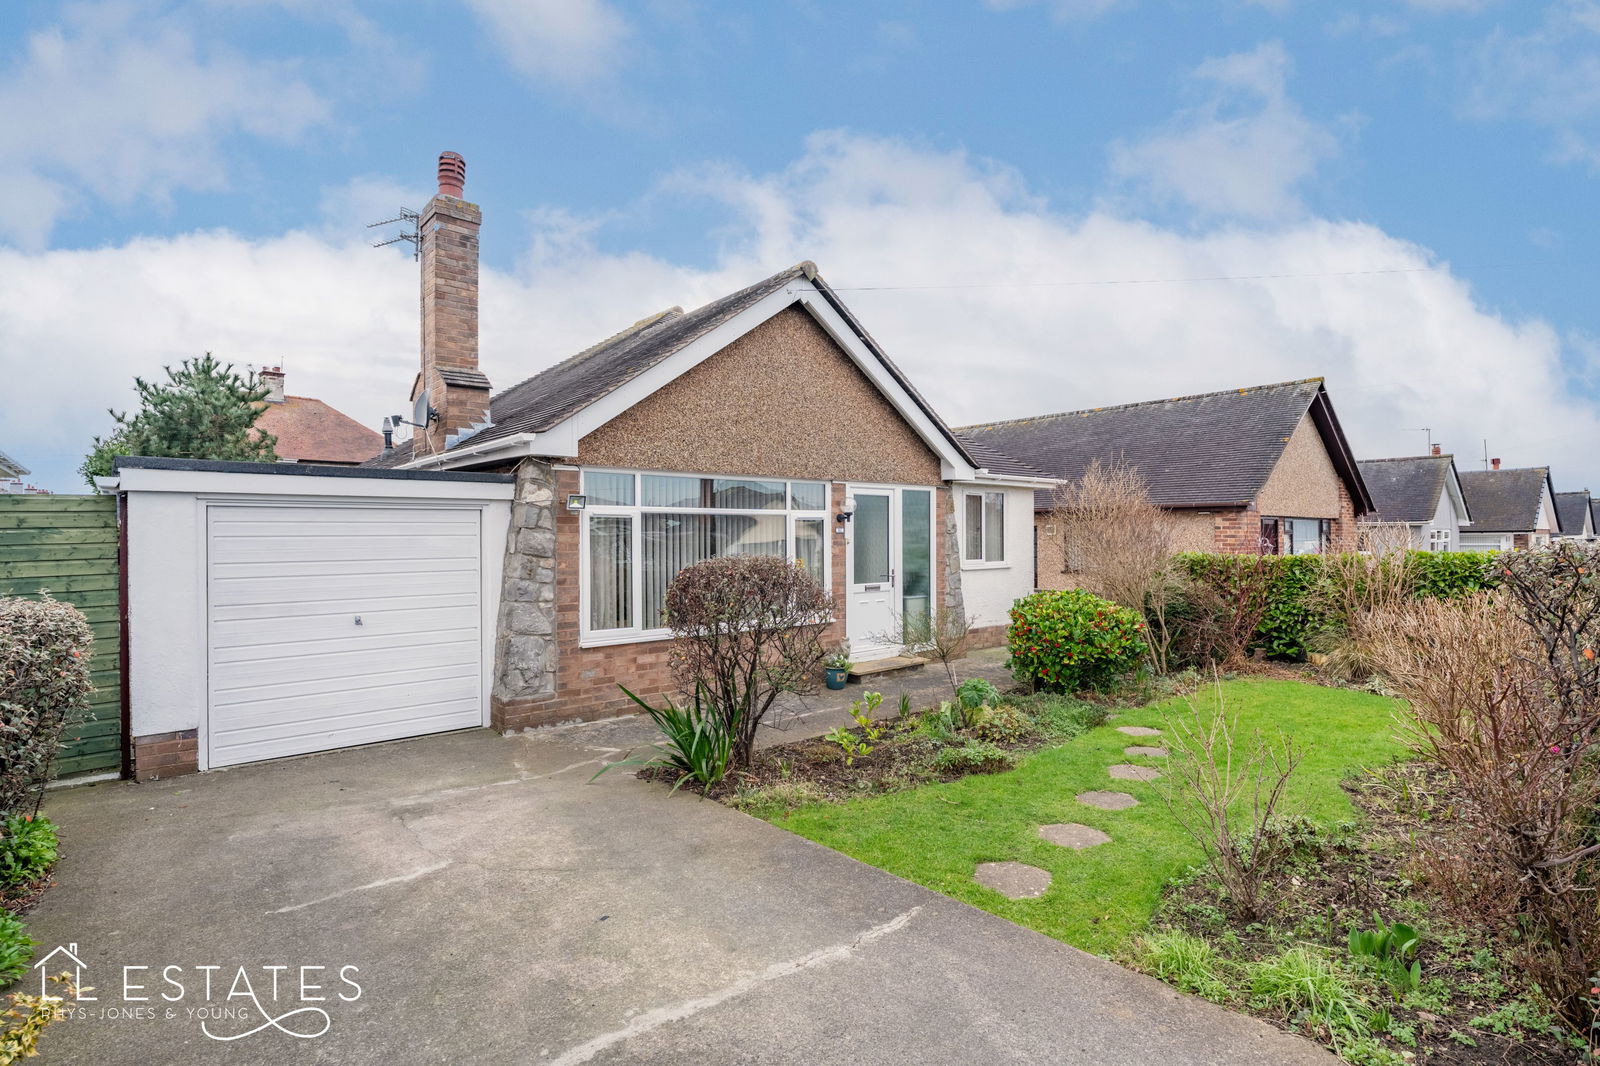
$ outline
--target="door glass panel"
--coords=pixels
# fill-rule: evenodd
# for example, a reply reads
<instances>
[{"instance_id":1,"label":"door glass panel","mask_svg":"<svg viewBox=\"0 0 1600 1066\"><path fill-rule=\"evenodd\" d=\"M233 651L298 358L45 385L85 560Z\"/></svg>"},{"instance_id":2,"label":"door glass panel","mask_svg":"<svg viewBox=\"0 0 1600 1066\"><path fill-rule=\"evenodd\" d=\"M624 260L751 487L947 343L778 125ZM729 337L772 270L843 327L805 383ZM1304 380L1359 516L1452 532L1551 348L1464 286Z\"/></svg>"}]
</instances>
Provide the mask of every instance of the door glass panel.
<instances>
[{"instance_id":1,"label":"door glass panel","mask_svg":"<svg viewBox=\"0 0 1600 1066\"><path fill-rule=\"evenodd\" d=\"M826 528L826 520L798 518L795 522L795 560L821 584L825 584L823 565Z\"/></svg>"},{"instance_id":2,"label":"door glass panel","mask_svg":"<svg viewBox=\"0 0 1600 1066\"><path fill-rule=\"evenodd\" d=\"M856 509L853 519L854 528L853 545L853 580L855 584L881 583L889 581L890 559L890 502L888 496L875 494L861 494L856 497Z\"/></svg>"},{"instance_id":3,"label":"door glass panel","mask_svg":"<svg viewBox=\"0 0 1600 1066\"><path fill-rule=\"evenodd\" d=\"M927 490L908 490L901 491L902 511L902 559L901 574L902 596L901 612L908 623L927 619L931 603L932 544L931 525L931 492Z\"/></svg>"},{"instance_id":4,"label":"door glass panel","mask_svg":"<svg viewBox=\"0 0 1600 1066\"><path fill-rule=\"evenodd\" d=\"M589 518L590 528L589 558L590 574L590 629L606 630L632 627L632 519L628 517L593 515Z\"/></svg>"}]
</instances>

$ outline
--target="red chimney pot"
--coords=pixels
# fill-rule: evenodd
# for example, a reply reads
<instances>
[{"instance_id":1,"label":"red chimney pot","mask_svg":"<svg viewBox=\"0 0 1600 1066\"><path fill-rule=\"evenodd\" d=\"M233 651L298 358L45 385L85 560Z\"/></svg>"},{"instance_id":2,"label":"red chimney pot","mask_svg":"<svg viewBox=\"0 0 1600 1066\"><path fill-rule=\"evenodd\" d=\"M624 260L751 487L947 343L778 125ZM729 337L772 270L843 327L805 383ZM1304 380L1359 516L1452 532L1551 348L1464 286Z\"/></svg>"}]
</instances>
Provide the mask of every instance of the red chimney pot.
<instances>
[{"instance_id":1,"label":"red chimney pot","mask_svg":"<svg viewBox=\"0 0 1600 1066\"><path fill-rule=\"evenodd\" d=\"M1434 456L1442 456L1442 444L1432 444L1431 453Z\"/></svg>"},{"instance_id":2,"label":"red chimney pot","mask_svg":"<svg viewBox=\"0 0 1600 1066\"><path fill-rule=\"evenodd\" d=\"M450 196L458 199L463 197L466 167L463 157L458 153L451 151L445 151L440 154L438 162L438 186L440 195Z\"/></svg>"},{"instance_id":3,"label":"red chimney pot","mask_svg":"<svg viewBox=\"0 0 1600 1066\"><path fill-rule=\"evenodd\" d=\"M1501 467L1501 458L1491 458L1491 464L1493 469L1498 471Z\"/></svg>"}]
</instances>

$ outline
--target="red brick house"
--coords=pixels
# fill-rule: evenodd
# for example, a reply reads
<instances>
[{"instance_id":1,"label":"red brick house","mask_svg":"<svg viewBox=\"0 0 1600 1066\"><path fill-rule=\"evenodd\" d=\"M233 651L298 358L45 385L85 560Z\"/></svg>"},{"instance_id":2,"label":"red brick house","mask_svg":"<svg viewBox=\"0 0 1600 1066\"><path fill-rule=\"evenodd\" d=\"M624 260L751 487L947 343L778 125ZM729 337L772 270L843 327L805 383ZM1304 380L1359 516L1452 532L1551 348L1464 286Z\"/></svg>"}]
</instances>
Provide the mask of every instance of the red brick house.
<instances>
[{"instance_id":1,"label":"red brick house","mask_svg":"<svg viewBox=\"0 0 1600 1066\"><path fill-rule=\"evenodd\" d=\"M383 446L382 435L318 399L285 394L286 375L279 366L261 370L260 381L271 389L255 427L276 437L275 450L280 460L289 462L355 466L377 455Z\"/></svg>"},{"instance_id":2,"label":"red brick house","mask_svg":"<svg viewBox=\"0 0 1600 1066\"><path fill-rule=\"evenodd\" d=\"M1304 553L1355 548L1358 518L1373 505L1321 378L1312 379L975 425L957 430L974 447L1009 456L1025 466L1066 482L1080 477L1092 462L1126 461L1144 476L1154 502L1180 515L1180 549L1232 553ZM1041 490L1035 500L1039 587L1070 587L1074 581L1053 515L1053 493Z\"/></svg>"},{"instance_id":3,"label":"red brick house","mask_svg":"<svg viewBox=\"0 0 1600 1066\"><path fill-rule=\"evenodd\" d=\"M505 730L631 709L618 685L654 695L672 688L661 608L667 583L682 567L712 555L767 553L793 558L824 582L837 606L828 639L847 643L857 662L896 654L885 635L898 616L943 607L963 609L990 643L1000 642L1010 603L1032 589L1031 501L1048 479L990 471L966 449L808 261L698 308L662 310L496 394L478 362L478 207L462 199L465 173L460 157L446 152L440 163L440 191L421 215L423 352L410 398L420 415L412 436L370 462L372 467L417 471L516 472L517 489L505 554L491 722Z\"/></svg>"}]
</instances>

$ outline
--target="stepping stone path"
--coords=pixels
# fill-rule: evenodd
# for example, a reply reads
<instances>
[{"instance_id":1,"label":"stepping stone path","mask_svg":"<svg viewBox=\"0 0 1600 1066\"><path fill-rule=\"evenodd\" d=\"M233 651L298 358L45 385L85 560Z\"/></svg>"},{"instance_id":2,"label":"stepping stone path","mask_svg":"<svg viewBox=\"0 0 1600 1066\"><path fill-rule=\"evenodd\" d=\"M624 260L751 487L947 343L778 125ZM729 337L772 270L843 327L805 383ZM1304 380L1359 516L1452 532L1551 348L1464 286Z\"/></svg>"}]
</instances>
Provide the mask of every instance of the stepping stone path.
<instances>
[{"instance_id":1,"label":"stepping stone path","mask_svg":"<svg viewBox=\"0 0 1600 1066\"><path fill-rule=\"evenodd\" d=\"M1087 791L1076 796L1077 801L1087 805L1106 810L1125 810L1136 806L1140 803L1135 797L1127 793L1111 791Z\"/></svg>"},{"instance_id":2,"label":"stepping stone path","mask_svg":"<svg viewBox=\"0 0 1600 1066\"><path fill-rule=\"evenodd\" d=\"M1059 823L1041 826L1038 831L1041 837L1052 844L1075 849L1083 849L1111 842L1111 837L1098 829L1077 823Z\"/></svg>"},{"instance_id":3,"label":"stepping stone path","mask_svg":"<svg viewBox=\"0 0 1600 1066\"><path fill-rule=\"evenodd\" d=\"M1049 872L1030 865L1012 861L979 863L973 878L979 883L1013 900L1036 898L1044 894L1051 884L1052 876Z\"/></svg>"},{"instance_id":4,"label":"stepping stone path","mask_svg":"<svg viewBox=\"0 0 1600 1066\"><path fill-rule=\"evenodd\" d=\"M1153 728L1138 726L1117 726L1117 731L1129 736L1140 737L1150 737L1159 736L1161 731Z\"/></svg>"},{"instance_id":5,"label":"stepping stone path","mask_svg":"<svg viewBox=\"0 0 1600 1066\"><path fill-rule=\"evenodd\" d=\"M1145 746L1129 746L1124 749L1126 756L1167 757L1169 753L1167 749L1161 747Z\"/></svg>"},{"instance_id":6,"label":"stepping stone path","mask_svg":"<svg viewBox=\"0 0 1600 1066\"><path fill-rule=\"evenodd\" d=\"M1163 776L1156 768L1127 764L1117 764L1108 768L1108 773L1111 778L1119 780L1128 780L1148 782L1155 780Z\"/></svg>"}]
</instances>

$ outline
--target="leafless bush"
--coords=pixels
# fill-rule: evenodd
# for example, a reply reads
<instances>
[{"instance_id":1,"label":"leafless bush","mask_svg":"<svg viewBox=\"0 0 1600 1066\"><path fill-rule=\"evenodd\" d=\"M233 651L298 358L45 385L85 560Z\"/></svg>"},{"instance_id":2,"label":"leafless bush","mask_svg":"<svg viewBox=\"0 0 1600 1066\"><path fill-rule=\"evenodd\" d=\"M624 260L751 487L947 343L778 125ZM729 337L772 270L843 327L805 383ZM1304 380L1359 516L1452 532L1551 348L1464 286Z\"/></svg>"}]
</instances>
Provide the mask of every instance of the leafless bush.
<instances>
[{"instance_id":1,"label":"leafless bush","mask_svg":"<svg viewBox=\"0 0 1600 1066\"><path fill-rule=\"evenodd\" d=\"M1276 901L1272 892L1273 876L1286 857L1290 842L1278 830L1286 787L1303 754L1286 735L1270 741L1258 731L1249 739L1239 737L1237 717L1228 715L1220 683L1213 686L1214 701L1186 699L1187 712L1167 715L1164 742L1169 750L1167 776L1158 791L1176 819L1202 849L1208 866L1241 916L1255 921L1267 916Z\"/></svg>"},{"instance_id":2,"label":"leafless bush","mask_svg":"<svg viewBox=\"0 0 1600 1066\"><path fill-rule=\"evenodd\" d=\"M779 694L803 690L815 681L816 671L825 654L820 638L833 603L816 579L789 560L772 556L733 556L708 559L681 570L668 587L665 606L668 623L676 637L672 653L673 670L686 693L706 693L733 740L731 770L749 766L757 729Z\"/></svg>"},{"instance_id":3,"label":"leafless bush","mask_svg":"<svg viewBox=\"0 0 1600 1066\"><path fill-rule=\"evenodd\" d=\"M1061 534L1064 565L1083 589L1141 613L1146 618L1150 660L1157 673L1169 671L1172 640L1168 614L1183 588L1182 575L1173 562L1178 530L1175 515L1152 502L1147 481L1135 468L1120 460L1102 464L1097 458L1077 481L1063 483L1056 491L1052 517Z\"/></svg>"},{"instance_id":4,"label":"leafless bush","mask_svg":"<svg viewBox=\"0 0 1600 1066\"><path fill-rule=\"evenodd\" d=\"M1310 637L1310 646L1326 655L1323 671L1347 681L1362 681L1380 671L1369 649L1384 638L1373 630L1374 620L1404 609L1416 597L1416 563L1409 547L1409 527L1400 526L1407 539L1380 535L1391 527L1381 523L1362 529L1369 549L1362 553L1333 553L1322 556L1316 582L1309 588L1305 603L1313 616L1322 620L1321 630Z\"/></svg>"},{"instance_id":5,"label":"leafless bush","mask_svg":"<svg viewBox=\"0 0 1600 1066\"><path fill-rule=\"evenodd\" d=\"M905 654L932 658L941 663L954 693L957 685L953 662L963 657L971 641L973 624L964 611L956 608L933 608L928 611L909 614L895 613L893 629L877 636L878 640L900 647Z\"/></svg>"},{"instance_id":6,"label":"leafless bush","mask_svg":"<svg viewBox=\"0 0 1600 1066\"><path fill-rule=\"evenodd\" d=\"M1200 664L1215 664L1227 670L1242 666L1271 604L1271 593L1277 577L1278 555L1214 555L1201 558L1191 567L1186 612L1178 642L1181 657Z\"/></svg>"},{"instance_id":7,"label":"leafless bush","mask_svg":"<svg viewBox=\"0 0 1600 1066\"><path fill-rule=\"evenodd\" d=\"M1460 832L1478 837L1473 847L1497 865L1492 880L1517 884L1514 918L1526 950L1525 965L1553 1004L1575 1025L1587 1026L1592 1010L1583 998L1600 964L1600 915L1595 907L1600 880L1600 843L1595 842L1593 821L1600 794L1596 744L1600 739L1600 583L1596 576L1600 550L1564 544L1550 550L1502 557L1499 590L1451 600L1417 599L1376 618L1369 648L1393 687L1408 699L1415 722L1411 739L1421 755L1452 773L1464 802ZM1438 863L1442 876L1451 877L1452 862Z\"/></svg>"}]
</instances>

